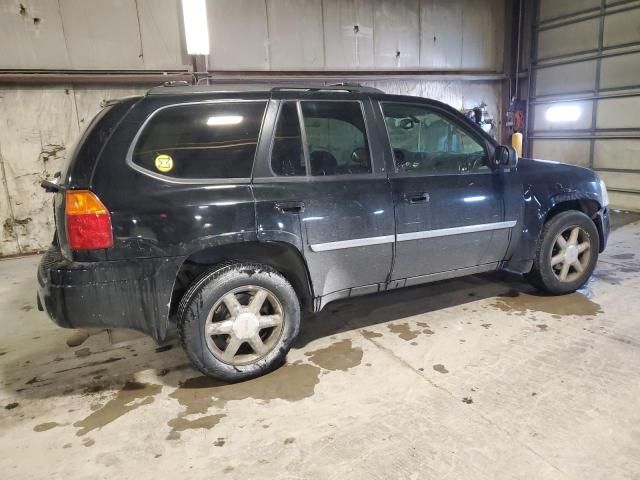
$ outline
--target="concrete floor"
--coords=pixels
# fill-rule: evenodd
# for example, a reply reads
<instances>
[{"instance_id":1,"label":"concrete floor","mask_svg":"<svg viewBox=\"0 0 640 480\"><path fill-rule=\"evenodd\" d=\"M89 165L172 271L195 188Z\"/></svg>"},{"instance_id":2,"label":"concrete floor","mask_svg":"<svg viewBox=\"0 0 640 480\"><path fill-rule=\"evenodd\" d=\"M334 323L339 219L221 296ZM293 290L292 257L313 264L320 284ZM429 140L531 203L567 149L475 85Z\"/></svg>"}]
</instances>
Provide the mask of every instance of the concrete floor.
<instances>
[{"instance_id":1,"label":"concrete floor","mask_svg":"<svg viewBox=\"0 0 640 480\"><path fill-rule=\"evenodd\" d=\"M639 222L617 228L592 280L583 292L560 298L543 298L514 276L499 274L477 276L332 304L324 312L308 319L286 366L264 378L228 386L205 378L189 367L185 356L177 346L160 348L143 336L95 332L89 337L56 327L34 306L36 256L0 261L0 467L2 479L71 478L200 478L377 479L640 478L640 252Z\"/></svg>"}]
</instances>

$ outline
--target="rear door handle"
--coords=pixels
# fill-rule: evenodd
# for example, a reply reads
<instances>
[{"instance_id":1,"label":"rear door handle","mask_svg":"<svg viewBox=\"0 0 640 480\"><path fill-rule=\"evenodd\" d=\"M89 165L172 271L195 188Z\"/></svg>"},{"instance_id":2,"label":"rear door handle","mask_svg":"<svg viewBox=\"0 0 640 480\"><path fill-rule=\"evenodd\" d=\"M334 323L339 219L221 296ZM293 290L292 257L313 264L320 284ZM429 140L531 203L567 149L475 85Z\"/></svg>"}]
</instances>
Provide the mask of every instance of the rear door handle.
<instances>
[{"instance_id":1,"label":"rear door handle","mask_svg":"<svg viewBox=\"0 0 640 480\"><path fill-rule=\"evenodd\" d=\"M407 193L403 195L404 201L410 204L414 204L425 203L429 202L430 198L429 194L425 192L414 192L412 193Z\"/></svg>"},{"instance_id":2,"label":"rear door handle","mask_svg":"<svg viewBox=\"0 0 640 480\"><path fill-rule=\"evenodd\" d=\"M305 204L301 201L289 201L287 202L278 202L274 204L274 208L281 213L300 213L304 212Z\"/></svg>"}]
</instances>

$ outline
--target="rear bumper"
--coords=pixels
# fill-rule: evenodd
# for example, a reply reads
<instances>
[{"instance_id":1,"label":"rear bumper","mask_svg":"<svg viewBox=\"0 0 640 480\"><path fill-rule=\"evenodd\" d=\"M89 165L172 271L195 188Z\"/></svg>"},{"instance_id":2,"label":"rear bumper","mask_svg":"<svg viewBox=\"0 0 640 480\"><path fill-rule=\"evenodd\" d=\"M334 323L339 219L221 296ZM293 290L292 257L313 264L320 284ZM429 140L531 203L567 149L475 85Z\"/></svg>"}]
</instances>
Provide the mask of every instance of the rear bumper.
<instances>
[{"instance_id":1,"label":"rear bumper","mask_svg":"<svg viewBox=\"0 0 640 480\"><path fill-rule=\"evenodd\" d=\"M57 325L67 328L131 328L145 333L160 341L164 339L167 331L172 290L181 259L174 257L126 261L90 262L72 262L63 257L57 247L52 246L42 258L38 270L38 304Z\"/></svg>"},{"instance_id":2,"label":"rear bumper","mask_svg":"<svg viewBox=\"0 0 640 480\"><path fill-rule=\"evenodd\" d=\"M609 211L607 207L605 207L598 211L594 220L596 224L600 238L600 254L605 250L610 232L610 220Z\"/></svg>"}]
</instances>

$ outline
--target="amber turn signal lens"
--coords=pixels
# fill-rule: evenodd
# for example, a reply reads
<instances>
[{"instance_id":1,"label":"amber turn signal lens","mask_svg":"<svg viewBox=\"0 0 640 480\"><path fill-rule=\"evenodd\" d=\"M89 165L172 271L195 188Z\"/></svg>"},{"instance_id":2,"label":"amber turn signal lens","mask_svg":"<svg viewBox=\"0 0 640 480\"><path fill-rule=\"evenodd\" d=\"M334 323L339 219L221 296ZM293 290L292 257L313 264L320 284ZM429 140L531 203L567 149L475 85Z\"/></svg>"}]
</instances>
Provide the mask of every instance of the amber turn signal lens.
<instances>
[{"instance_id":1,"label":"amber turn signal lens","mask_svg":"<svg viewBox=\"0 0 640 480\"><path fill-rule=\"evenodd\" d=\"M108 211L99 199L93 192L86 190L71 190L66 192L66 198L65 211L66 215L97 214L108 214Z\"/></svg>"}]
</instances>

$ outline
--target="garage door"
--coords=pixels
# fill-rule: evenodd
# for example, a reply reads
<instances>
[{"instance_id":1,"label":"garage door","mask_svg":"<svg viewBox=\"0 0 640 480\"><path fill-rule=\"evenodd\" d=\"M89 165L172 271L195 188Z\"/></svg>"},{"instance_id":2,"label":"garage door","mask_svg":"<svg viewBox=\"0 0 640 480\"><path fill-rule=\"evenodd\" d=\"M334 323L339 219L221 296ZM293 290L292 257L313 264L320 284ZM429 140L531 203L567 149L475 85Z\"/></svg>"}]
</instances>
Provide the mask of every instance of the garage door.
<instances>
[{"instance_id":1,"label":"garage door","mask_svg":"<svg viewBox=\"0 0 640 480\"><path fill-rule=\"evenodd\" d=\"M584 0L539 0L538 18L534 31L534 46L532 84L530 96L529 139L529 153L534 157L561 161L589 167L598 171L609 187L613 207L640 211L640 1Z\"/></svg>"}]
</instances>

